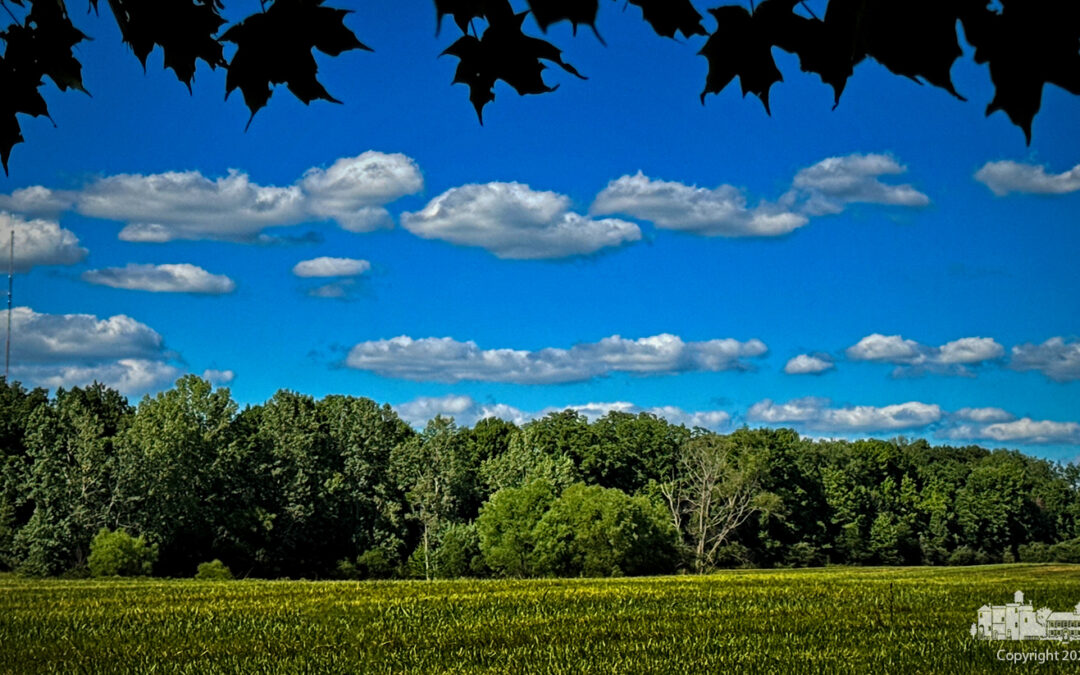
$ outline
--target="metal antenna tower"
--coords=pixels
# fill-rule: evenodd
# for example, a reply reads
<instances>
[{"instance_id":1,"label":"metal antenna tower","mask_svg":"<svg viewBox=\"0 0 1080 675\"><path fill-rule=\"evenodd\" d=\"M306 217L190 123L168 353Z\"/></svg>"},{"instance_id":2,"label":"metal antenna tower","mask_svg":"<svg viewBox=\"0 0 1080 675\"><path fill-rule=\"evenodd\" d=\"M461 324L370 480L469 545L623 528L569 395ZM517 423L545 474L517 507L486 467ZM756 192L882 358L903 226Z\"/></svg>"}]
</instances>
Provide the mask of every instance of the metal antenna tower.
<instances>
[{"instance_id":1,"label":"metal antenna tower","mask_svg":"<svg viewBox=\"0 0 1080 675\"><path fill-rule=\"evenodd\" d=\"M7 295L7 327L5 351L5 372L4 370L5 381L7 381L9 376L11 341L12 310L13 288L14 262L14 229L12 229L10 235L9 258L8 290Z\"/></svg>"}]
</instances>

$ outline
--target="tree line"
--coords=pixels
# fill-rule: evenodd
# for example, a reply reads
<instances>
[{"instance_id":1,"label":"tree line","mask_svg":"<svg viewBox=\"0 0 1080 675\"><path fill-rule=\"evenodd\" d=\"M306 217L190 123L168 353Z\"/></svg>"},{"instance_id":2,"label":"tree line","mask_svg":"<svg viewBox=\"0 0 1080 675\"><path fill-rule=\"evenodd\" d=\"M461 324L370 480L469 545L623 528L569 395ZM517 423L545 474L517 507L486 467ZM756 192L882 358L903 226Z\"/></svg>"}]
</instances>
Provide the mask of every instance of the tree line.
<instances>
[{"instance_id":1,"label":"tree line","mask_svg":"<svg viewBox=\"0 0 1080 675\"><path fill-rule=\"evenodd\" d=\"M0 568L35 575L85 575L92 542L104 529L142 538L157 550L154 575L191 577L200 563L221 559L237 576L331 578L629 575L704 571L723 566L928 565L1054 560L1080 562L1080 465L1055 463L1013 451L931 445L924 440L810 440L789 429L739 429L727 435L673 424L653 415L612 412L592 422L572 409L519 425L492 417L466 427L436 416L420 432L369 398L333 395L320 399L282 389L263 404L240 408L228 392L196 376L184 376L170 389L131 405L123 395L101 384L47 392L0 378Z\"/></svg>"}]
</instances>

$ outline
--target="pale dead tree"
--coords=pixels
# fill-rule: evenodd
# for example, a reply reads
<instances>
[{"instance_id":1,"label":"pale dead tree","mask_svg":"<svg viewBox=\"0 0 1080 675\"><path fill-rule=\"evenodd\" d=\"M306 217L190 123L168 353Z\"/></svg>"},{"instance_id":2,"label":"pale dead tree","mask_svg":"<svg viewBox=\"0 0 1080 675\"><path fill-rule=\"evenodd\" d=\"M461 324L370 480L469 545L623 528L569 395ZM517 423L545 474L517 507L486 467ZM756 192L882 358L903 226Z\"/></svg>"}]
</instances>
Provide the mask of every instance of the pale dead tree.
<instances>
[{"instance_id":1,"label":"pale dead tree","mask_svg":"<svg viewBox=\"0 0 1080 675\"><path fill-rule=\"evenodd\" d=\"M661 491L666 500L675 526L683 534L692 553L696 572L704 572L713 566L718 551L754 513L773 511L778 505L778 497L762 490L761 481L765 469L762 456L740 447L729 437L707 435L690 439L680 449L674 475L671 480L661 485Z\"/></svg>"}]
</instances>

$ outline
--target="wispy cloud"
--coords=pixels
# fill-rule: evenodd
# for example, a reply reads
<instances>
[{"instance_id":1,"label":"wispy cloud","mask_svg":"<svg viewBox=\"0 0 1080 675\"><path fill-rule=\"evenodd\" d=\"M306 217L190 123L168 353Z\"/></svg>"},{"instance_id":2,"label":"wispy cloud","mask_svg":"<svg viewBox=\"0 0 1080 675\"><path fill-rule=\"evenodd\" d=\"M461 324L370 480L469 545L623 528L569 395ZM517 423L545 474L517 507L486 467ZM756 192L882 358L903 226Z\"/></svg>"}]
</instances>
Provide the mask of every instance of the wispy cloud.
<instances>
[{"instance_id":1,"label":"wispy cloud","mask_svg":"<svg viewBox=\"0 0 1080 675\"><path fill-rule=\"evenodd\" d=\"M914 401L878 407L865 405L833 407L829 399L812 397L793 399L785 403L777 403L769 398L753 404L746 415L752 421L773 424L796 424L816 432L837 433L891 431L922 428L942 420L943 412L938 405Z\"/></svg>"},{"instance_id":2,"label":"wispy cloud","mask_svg":"<svg viewBox=\"0 0 1080 675\"><path fill-rule=\"evenodd\" d=\"M995 195L1002 196L1015 192L1033 194L1057 195L1080 191L1080 164L1069 170L1058 174L1048 173L1047 167L1005 160L987 163L974 174L974 178L988 187Z\"/></svg>"},{"instance_id":3,"label":"wispy cloud","mask_svg":"<svg viewBox=\"0 0 1080 675\"><path fill-rule=\"evenodd\" d=\"M90 283L124 289L155 292L217 295L232 293L236 288L235 282L227 276L213 274L200 267L189 264L138 264L133 263L121 268L113 267L83 272L82 279Z\"/></svg>"},{"instance_id":4,"label":"wispy cloud","mask_svg":"<svg viewBox=\"0 0 1080 675\"><path fill-rule=\"evenodd\" d=\"M764 355L768 348L756 338L743 343L734 339L720 339L701 342L686 342L674 335L662 334L634 340L612 336L595 343L580 343L568 349L547 348L536 351L505 349L481 349L474 341L460 342L451 338L413 338L405 336L356 344L346 358L346 366L384 376L421 381L460 382L465 380L527 384L545 384L583 381L616 372L643 374L660 374L693 371L716 371L745 369L749 367L745 359Z\"/></svg>"},{"instance_id":5,"label":"wispy cloud","mask_svg":"<svg viewBox=\"0 0 1080 675\"><path fill-rule=\"evenodd\" d=\"M442 240L459 245L484 248L502 259L549 259L591 254L606 248L615 247L640 240L641 232L637 225L617 219L592 219L570 211L570 200L567 196L548 191L538 191L519 183L492 182L484 184L471 184L450 189L429 202L422 211L401 214L402 227L422 238Z\"/></svg>"},{"instance_id":6,"label":"wispy cloud","mask_svg":"<svg viewBox=\"0 0 1080 675\"><path fill-rule=\"evenodd\" d=\"M642 413L650 414L664 419L673 424L721 430L730 424L730 415L724 411L688 411L672 406L646 408L627 402L588 403L579 405L549 406L537 411L525 411L513 406L499 403L481 403L466 395L451 394L439 397L421 397L394 407L399 415L413 426L421 426L437 415L453 417L458 423L471 426L481 419L494 417L521 425L552 413L567 410L575 410L593 421L611 412L620 412L636 415Z\"/></svg>"}]
</instances>

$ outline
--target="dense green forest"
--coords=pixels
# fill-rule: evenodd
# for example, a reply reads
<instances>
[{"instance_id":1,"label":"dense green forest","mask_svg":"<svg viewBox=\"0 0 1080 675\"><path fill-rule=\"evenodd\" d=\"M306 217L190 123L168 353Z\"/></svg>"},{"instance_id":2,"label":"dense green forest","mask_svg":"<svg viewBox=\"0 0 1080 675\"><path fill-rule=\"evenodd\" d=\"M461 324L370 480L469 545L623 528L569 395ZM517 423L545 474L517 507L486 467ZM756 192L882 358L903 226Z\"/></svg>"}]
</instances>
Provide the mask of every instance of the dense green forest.
<instances>
[{"instance_id":1,"label":"dense green forest","mask_svg":"<svg viewBox=\"0 0 1080 675\"><path fill-rule=\"evenodd\" d=\"M104 528L141 537L157 552L153 574L191 577L198 564L219 558L238 576L329 578L628 575L699 571L733 566L926 565L1055 560L1080 563L1080 466L1057 464L1013 451L931 446L924 440L809 440L788 429L740 429L728 435L676 426L650 414L610 413L592 422L571 409L519 426L491 417L468 429L438 416L417 433L388 407L364 398L333 395L321 399L282 390L262 405L239 408L228 392L194 376L184 376L171 389L133 405L103 384L49 393L0 379L0 568L36 575L85 575L92 542Z\"/></svg>"}]
</instances>

